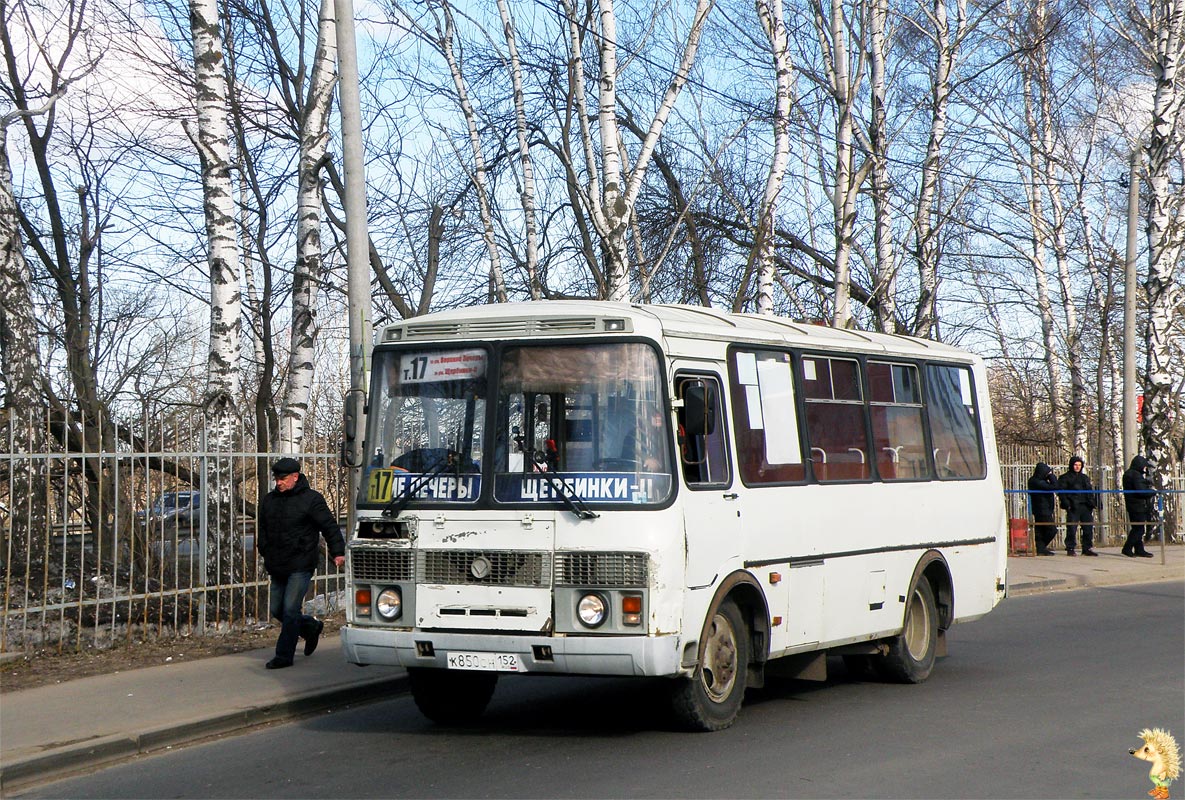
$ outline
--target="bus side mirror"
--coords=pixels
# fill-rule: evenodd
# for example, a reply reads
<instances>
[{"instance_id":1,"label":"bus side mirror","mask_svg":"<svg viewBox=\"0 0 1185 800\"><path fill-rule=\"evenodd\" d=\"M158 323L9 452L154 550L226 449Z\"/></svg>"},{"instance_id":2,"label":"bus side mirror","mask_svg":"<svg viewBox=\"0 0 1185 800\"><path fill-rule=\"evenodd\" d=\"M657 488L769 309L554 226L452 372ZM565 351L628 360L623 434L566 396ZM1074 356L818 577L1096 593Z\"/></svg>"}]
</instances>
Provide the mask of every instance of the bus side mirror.
<instances>
[{"instance_id":1,"label":"bus side mirror","mask_svg":"<svg viewBox=\"0 0 1185 800\"><path fill-rule=\"evenodd\" d=\"M689 436L705 436L714 432L715 418L715 393L706 384L697 382L685 385L683 393L683 424L685 434Z\"/></svg>"},{"instance_id":2,"label":"bus side mirror","mask_svg":"<svg viewBox=\"0 0 1185 800\"><path fill-rule=\"evenodd\" d=\"M345 393L344 404L343 437L341 456L341 463L348 468L355 468L363 465L359 445L359 429L365 401L365 391L361 389L350 389Z\"/></svg>"}]
</instances>

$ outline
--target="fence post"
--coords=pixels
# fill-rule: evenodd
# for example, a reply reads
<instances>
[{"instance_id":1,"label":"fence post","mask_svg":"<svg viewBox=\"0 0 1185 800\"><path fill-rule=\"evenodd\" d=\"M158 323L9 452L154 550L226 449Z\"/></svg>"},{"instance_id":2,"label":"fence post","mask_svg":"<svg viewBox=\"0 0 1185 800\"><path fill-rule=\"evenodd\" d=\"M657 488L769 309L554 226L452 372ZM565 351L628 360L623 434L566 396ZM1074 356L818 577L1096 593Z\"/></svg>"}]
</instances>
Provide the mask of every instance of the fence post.
<instances>
[{"instance_id":1,"label":"fence post","mask_svg":"<svg viewBox=\"0 0 1185 800\"><path fill-rule=\"evenodd\" d=\"M210 496L208 468L209 456L208 433L208 420L203 409L199 479L200 510L199 515L199 553L201 560L201 594L199 602L198 623L200 634L205 635L207 628L208 573L207 543L208 507Z\"/></svg>"}]
</instances>

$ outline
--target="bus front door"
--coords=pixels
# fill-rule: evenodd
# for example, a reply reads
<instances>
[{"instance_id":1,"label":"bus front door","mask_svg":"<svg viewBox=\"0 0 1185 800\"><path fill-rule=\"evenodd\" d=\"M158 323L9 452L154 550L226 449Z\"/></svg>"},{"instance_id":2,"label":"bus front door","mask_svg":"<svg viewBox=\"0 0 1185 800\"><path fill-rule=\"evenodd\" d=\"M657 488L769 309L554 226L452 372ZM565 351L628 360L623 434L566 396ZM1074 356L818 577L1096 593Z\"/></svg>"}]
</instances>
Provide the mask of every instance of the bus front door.
<instances>
[{"instance_id":1,"label":"bus front door","mask_svg":"<svg viewBox=\"0 0 1185 800\"><path fill-rule=\"evenodd\" d=\"M678 409L679 459L685 490L681 493L686 541L686 584L689 589L707 589L723 577L720 572L740 555L743 538L740 534L741 518L740 496L735 490L732 466L730 462L721 378L717 373L690 369L676 372L675 387L676 397L684 402Z\"/></svg>"}]
</instances>

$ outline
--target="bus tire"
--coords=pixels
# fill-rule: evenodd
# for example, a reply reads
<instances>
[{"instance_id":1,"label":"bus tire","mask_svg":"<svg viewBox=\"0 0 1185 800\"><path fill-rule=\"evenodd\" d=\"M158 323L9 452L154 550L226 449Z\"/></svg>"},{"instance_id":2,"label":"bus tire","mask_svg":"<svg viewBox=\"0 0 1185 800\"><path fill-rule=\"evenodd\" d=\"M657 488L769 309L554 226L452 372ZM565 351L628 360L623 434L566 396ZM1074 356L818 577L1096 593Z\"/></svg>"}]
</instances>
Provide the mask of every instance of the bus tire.
<instances>
[{"instance_id":1,"label":"bus tire","mask_svg":"<svg viewBox=\"0 0 1185 800\"><path fill-rule=\"evenodd\" d=\"M927 680L936 661L938 620L936 603L931 585L926 578L920 577L910 593L905 612L903 632L889 642L889 653L879 659L878 669L886 679L898 682L915 684Z\"/></svg>"},{"instance_id":2,"label":"bus tire","mask_svg":"<svg viewBox=\"0 0 1185 800\"><path fill-rule=\"evenodd\" d=\"M492 696L498 679L498 674L494 672L467 671L461 672L430 668L412 668L407 669L412 697L417 707L428 719L440 724L461 724L475 721L482 715Z\"/></svg>"},{"instance_id":3,"label":"bus tire","mask_svg":"<svg viewBox=\"0 0 1185 800\"><path fill-rule=\"evenodd\" d=\"M750 645L748 628L737 605L731 599L722 601L705 628L701 643L699 663L692 677L677 679L672 695L672 708L679 721L692 730L715 731L727 728L735 721L744 697L750 656Z\"/></svg>"}]
</instances>

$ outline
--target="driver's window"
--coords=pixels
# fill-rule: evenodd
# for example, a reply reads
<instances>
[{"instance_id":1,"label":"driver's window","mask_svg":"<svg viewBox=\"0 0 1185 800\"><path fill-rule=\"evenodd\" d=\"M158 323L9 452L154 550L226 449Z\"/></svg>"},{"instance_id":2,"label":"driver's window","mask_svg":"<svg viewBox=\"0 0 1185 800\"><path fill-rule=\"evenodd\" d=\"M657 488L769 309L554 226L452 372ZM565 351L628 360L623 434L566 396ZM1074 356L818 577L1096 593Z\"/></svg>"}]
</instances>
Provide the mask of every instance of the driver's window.
<instances>
[{"instance_id":1,"label":"driver's window","mask_svg":"<svg viewBox=\"0 0 1185 800\"><path fill-rule=\"evenodd\" d=\"M678 413L678 438L679 458L685 481L690 488L715 487L730 484L729 457L723 415L722 394L719 379L712 375L681 375L676 378L676 394L684 402ZM700 431L688 430L689 410L688 403L697 403L700 407L694 415L698 418L704 414Z\"/></svg>"}]
</instances>

